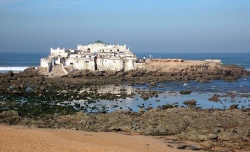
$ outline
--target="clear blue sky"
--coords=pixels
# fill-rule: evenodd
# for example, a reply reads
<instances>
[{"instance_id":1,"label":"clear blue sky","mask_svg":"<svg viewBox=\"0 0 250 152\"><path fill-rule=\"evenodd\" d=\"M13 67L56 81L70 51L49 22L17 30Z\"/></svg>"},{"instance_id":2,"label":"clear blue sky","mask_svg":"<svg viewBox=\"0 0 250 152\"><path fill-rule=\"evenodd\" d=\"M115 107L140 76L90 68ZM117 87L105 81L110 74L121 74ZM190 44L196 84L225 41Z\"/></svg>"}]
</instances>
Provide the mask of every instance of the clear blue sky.
<instances>
[{"instance_id":1,"label":"clear blue sky","mask_svg":"<svg viewBox=\"0 0 250 152\"><path fill-rule=\"evenodd\" d=\"M50 47L71 48L76 48L76 44L85 44L93 42L99 39L105 42L113 44L126 44L134 52L235 52L250 52L250 0L0 0L0 51L4 52L9 51L49 51Z\"/></svg>"}]
</instances>

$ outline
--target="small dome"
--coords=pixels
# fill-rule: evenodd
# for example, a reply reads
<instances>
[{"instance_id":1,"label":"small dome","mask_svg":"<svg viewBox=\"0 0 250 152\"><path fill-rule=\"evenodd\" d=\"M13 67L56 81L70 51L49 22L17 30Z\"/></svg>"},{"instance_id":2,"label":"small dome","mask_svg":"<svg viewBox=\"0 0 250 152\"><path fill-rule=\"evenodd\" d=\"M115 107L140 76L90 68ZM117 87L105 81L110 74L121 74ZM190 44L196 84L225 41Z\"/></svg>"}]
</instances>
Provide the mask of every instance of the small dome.
<instances>
[{"instance_id":1,"label":"small dome","mask_svg":"<svg viewBox=\"0 0 250 152\"><path fill-rule=\"evenodd\" d=\"M95 43L104 43L102 41L98 39Z\"/></svg>"}]
</instances>

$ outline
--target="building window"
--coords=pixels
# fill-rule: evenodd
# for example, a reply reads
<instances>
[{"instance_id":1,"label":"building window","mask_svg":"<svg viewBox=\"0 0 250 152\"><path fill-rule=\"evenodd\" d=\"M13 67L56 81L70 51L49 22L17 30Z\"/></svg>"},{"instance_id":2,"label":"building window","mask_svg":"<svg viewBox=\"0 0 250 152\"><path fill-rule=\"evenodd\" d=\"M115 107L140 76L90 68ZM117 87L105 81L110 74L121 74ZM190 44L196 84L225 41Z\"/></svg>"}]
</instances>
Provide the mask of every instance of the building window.
<instances>
[{"instance_id":1,"label":"building window","mask_svg":"<svg viewBox=\"0 0 250 152\"><path fill-rule=\"evenodd\" d=\"M89 61L86 61L86 63L89 63Z\"/></svg>"}]
</instances>

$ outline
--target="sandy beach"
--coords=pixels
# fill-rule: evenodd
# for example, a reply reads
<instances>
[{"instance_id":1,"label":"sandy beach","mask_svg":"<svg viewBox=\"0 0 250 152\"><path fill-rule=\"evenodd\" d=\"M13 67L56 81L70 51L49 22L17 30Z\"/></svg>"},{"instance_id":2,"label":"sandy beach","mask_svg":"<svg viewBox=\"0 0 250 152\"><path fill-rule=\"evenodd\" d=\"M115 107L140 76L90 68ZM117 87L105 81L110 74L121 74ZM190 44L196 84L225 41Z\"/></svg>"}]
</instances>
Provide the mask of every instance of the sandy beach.
<instances>
[{"instance_id":1,"label":"sandy beach","mask_svg":"<svg viewBox=\"0 0 250 152\"><path fill-rule=\"evenodd\" d=\"M119 133L91 132L78 131L62 129L58 129L54 130L50 129L46 129L28 128L20 126L8 126L0 125L0 152L10 152L8 151L17 152L26 152L30 151L37 152L45 152L43 151L52 152L64 152L68 151L73 152L117 152L117 151L122 152L174 152L183 151L177 149L173 147L169 147L167 143L162 140L153 138L149 136L133 135L128 135ZM185 150L185 152L189 152L189 150Z\"/></svg>"}]
</instances>

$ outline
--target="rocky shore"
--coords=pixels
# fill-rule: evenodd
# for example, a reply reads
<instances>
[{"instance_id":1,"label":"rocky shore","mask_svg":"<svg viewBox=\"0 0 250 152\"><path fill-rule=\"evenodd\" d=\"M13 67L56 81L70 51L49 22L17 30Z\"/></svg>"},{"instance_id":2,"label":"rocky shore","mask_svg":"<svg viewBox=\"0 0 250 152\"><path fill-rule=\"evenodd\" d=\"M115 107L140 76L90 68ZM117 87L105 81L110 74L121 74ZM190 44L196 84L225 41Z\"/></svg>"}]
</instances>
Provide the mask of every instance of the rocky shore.
<instances>
[{"instance_id":1,"label":"rocky shore","mask_svg":"<svg viewBox=\"0 0 250 152\"><path fill-rule=\"evenodd\" d=\"M211 69L207 67L198 66L196 67L169 71L153 70L136 70L125 72L116 72L112 71L100 72L96 72L73 70L66 76L59 78L50 78L41 74L41 70L34 68L29 68L19 73L9 72L5 74L0 74L0 123L11 125L22 125L31 127L50 128L64 128L77 130L109 132L118 131L138 133L143 135L160 136L168 137L168 135L174 135L180 140L189 140L201 143L197 149L210 149L217 146L222 147L241 149L242 148L249 148L250 132L250 113L249 109L237 109L237 106L227 110L209 109L203 110L195 108L174 108L174 106L164 106L160 108L147 109L145 112L143 109L138 112L126 111L122 110L109 113L102 111L98 113L87 113L85 110L89 103L102 99L113 100L120 98L125 98L129 96L133 96L133 93L129 94L122 90L120 90L119 96L109 93L98 93L99 86L108 85L132 85L149 83L150 86L154 86L159 82L170 82L172 81L185 82L193 80L203 83L207 83L211 80L224 80L228 82L236 81L243 76L249 76L250 72L236 66L223 66ZM66 103L62 105L63 101L71 101L74 100L86 100L86 104L83 108L76 104L72 105ZM146 99L151 96L157 96L157 92L153 90L147 93L141 92L141 97ZM197 101L191 100L185 104L195 104ZM86 87L91 91L83 91Z\"/></svg>"},{"instance_id":2,"label":"rocky shore","mask_svg":"<svg viewBox=\"0 0 250 152\"><path fill-rule=\"evenodd\" d=\"M241 149L248 149L250 141L250 110L241 111L237 109L224 111L211 109L205 110L201 110L186 108L170 108L165 110L157 109L153 109L146 112L135 113L128 111L117 111L106 114L93 114L78 112L74 114L58 115L51 115L47 114L44 118L40 119L27 118L20 116L18 112L13 110L0 112L0 123L12 125L22 125L31 127L46 128L64 128L68 129L101 132L115 132L119 131L131 133L136 133L144 135L161 136L166 138L170 135L176 136L178 140L186 140L195 141L201 145L197 148L205 150L214 148L215 147L219 147Z\"/></svg>"}]
</instances>

